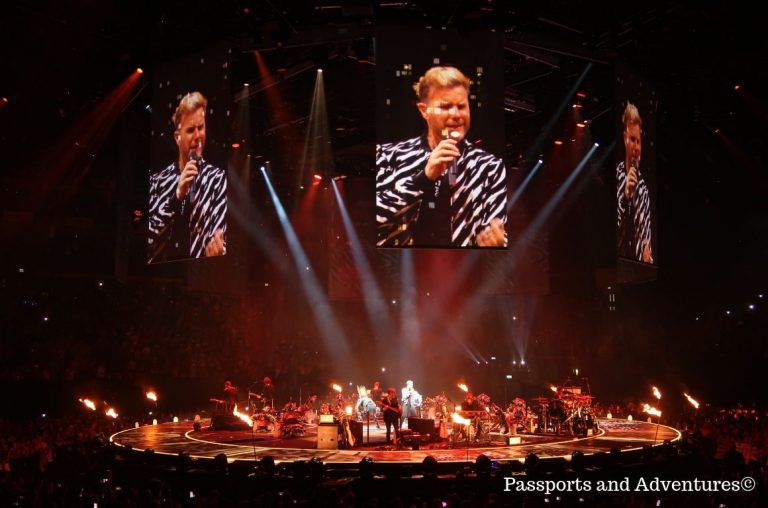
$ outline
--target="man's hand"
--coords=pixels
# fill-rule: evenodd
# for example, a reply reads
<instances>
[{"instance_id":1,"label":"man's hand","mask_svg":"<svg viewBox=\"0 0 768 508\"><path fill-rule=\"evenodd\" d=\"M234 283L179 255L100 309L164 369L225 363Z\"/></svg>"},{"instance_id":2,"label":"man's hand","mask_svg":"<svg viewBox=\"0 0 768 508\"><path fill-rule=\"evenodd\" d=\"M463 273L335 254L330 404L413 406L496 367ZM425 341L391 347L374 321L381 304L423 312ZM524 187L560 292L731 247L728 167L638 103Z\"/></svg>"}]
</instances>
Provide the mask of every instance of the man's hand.
<instances>
[{"instance_id":1,"label":"man's hand","mask_svg":"<svg viewBox=\"0 0 768 508\"><path fill-rule=\"evenodd\" d=\"M188 192L192 183L197 176L199 171L195 159L193 158L188 161L182 170L176 190L176 198L180 201L184 199Z\"/></svg>"},{"instance_id":2,"label":"man's hand","mask_svg":"<svg viewBox=\"0 0 768 508\"><path fill-rule=\"evenodd\" d=\"M226 246L224 239L224 231L221 229L217 229L212 238L205 247L205 253L206 257L210 257L224 255Z\"/></svg>"},{"instance_id":3,"label":"man's hand","mask_svg":"<svg viewBox=\"0 0 768 508\"><path fill-rule=\"evenodd\" d=\"M460 156L460 152L457 146L458 141L454 139L449 138L441 141L432 151L426 165L425 170L426 175L430 181L436 181L447 169L451 162Z\"/></svg>"},{"instance_id":4,"label":"man's hand","mask_svg":"<svg viewBox=\"0 0 768 508\"><path fill-rule=\"evenodd\" d=\"M629 201L631 198L638 181L637 170L638 169L633 166L628 169L625 185L624 194L626 200Z\"/></svg>"},{"instance_id":5,"label":"man's hand","mask_svg":"<svg viewBox=\"0 0 768 508\"><path fill-rule=\"evenodd\" d=\"M490 225L477 235L476 241L478 246L483 247L491 247L504 246L505 244L504 225L501 219L495 218L491 221Z\"/></svg>"}]
</instances>

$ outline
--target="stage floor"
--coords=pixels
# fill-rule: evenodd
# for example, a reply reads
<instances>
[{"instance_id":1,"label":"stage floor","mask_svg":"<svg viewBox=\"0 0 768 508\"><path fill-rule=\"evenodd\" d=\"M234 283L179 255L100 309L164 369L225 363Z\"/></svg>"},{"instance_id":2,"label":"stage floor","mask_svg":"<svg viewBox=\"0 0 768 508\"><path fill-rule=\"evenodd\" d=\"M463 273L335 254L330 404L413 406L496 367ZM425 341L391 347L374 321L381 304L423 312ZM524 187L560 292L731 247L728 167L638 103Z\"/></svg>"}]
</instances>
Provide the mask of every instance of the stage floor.
<instances>
[{"instance_id":1,"label":"stage floor","mask_svg":"<svg viewBox=\"0 0 768 508\"><path fill-rule=\"evenodd\" d=\"M550 434L520 434L522 444L501 446L475 445L470 442L467 446L451 447L447 443L435 443L417 450L399 449L385 445L383 430L371 426L369 443L364 429L364 443L358 448L343 450L330 450L316 449L316 427L309 427L304 437L290 440L273 438L270 433L253 433L249 431L206 430L209 422L203 421L203 430L195 432L190 421L146 426L124 430L111 436L110 441L119 446L131 446L135 452L141 453L146 449L152 449L159 454L176 455L186 451L192 458L211 459L222 453L230 460L257 460L270 455L276 462L319 459L326 464L357 463L366 456L377 462L400 463L419 463L429 455L441 462L460 462L473 461L480 453L499 461L524 460L528 454L535 453L541 459L568 457L575 451L580 451L585 455L609 451L614 448L624 452L638 449L648 445L659 445L667 441L678 441L682 434L674 428L645 422L603 418L599 423L599 431L595 436L583 437L557 436Z\"/></svg>"}]
</instances>

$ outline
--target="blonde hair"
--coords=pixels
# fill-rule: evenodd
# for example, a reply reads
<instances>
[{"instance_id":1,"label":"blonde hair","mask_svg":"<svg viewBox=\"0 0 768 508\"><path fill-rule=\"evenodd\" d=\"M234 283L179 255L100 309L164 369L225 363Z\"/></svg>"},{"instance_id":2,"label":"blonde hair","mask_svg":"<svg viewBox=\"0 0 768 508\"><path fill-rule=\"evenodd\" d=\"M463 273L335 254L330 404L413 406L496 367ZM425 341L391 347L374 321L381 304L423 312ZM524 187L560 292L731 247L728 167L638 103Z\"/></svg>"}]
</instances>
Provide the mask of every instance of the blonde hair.
<instances>
[{"instance_id":1,"label":"blonde hair","mask_svg":"<svg viewBox=\"0 0 768 508\"><path fill-rule=\"evenodd\" d=\"M434 88L448 88L458 86L463 86L469 93L470 79L455 67L445 66L437 66L429 69L413 86L414 91L421 102L425 101L429 95L430 90Z\"/></svg>"},{"instance_id":2,"label":"blonde hair","mask_svg":"<svg viewBox=\"0 0 768 508\"><path fill-rule=\"evenodd\" d=\"M631 125L638 125L642 130L642 120L639 113L638 109L635 105L628 101L622 116L622 122L625 130Z\"/></svg>"},{"instance_id":3,"label":"blonde hair","mask_svg":"<svg viewBox=\"0 0 768 508\"><path fill-rule=\"evenodd\" d=\"M172 117L173 125L175 129L179 129L183 115L193 112L200 108L207 109L207 100L198 90L187 94L182 98Z\"/></svg>"}]
</instances>

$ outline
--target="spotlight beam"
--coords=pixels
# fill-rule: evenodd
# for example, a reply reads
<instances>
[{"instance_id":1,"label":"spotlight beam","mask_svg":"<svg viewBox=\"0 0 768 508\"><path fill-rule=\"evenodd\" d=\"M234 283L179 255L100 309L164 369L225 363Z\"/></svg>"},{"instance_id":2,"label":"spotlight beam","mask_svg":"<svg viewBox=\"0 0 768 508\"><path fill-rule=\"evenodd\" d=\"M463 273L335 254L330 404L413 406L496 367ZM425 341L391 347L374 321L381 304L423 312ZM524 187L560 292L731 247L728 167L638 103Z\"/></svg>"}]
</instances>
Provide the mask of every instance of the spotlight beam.
<instances>
[{"instance_id":1,"label":"spotlight beam","mask_svg":"<svg viewBox=\"0 0 768 508\"><path fill-rule=\"evenodd\" d=\"M389 311L364 251L358 235L355 229L335 180L332 180L332 186L341 215L347 236L351 244L351 250L363 290L364 296L364 302L378 342L383 344L385 340L393 335L392 331L393 327L389 318Z\"/></svg>"},{"instance_id":2,"label":"spotlight beam","mask_svg":"<svg viewBox=\"0 0 768 508\"><path fill-rule=\"evenodd\" d=\"M567 192L580 176L582 171L596 151L599 145L594 144L573 170L560 187L525 230L521 237L532 237L544 226ZM492 281L488 281L478 288L465 303L463 315L469 316L470 321L481 312L484 306L485 295L493 293L506 277L524 251L526 242L517 242L509 254L511 261L505 268L501 276ZM528 348L524 345L520 345L521 351Z\"/></svg>"},{"instance_id":3,"label":"spotlight beam","mask_svg":"<svg viewBox=\"0 0 768 508\"><path fill-rule=\"evenodd\" d=\"M415 346L416 339L421 336L421 325L419 319L419 313L413 312L418 306L413 258L413 254L409 249L401 253L400 274L401 299L400 314L400 324L401 328L400 332L401 344L410 342L411 346ZM410 370L413 365L404 365ZM407 356L409 362L411 357Z\"/></svg>"},{"instance_id":4,"label":"spotlight beam","mask_svg":"<svg viewBox=\"0 0 768 508\"><path fill-rule=\"evenodd\" d=\"M511 211L514 205L519 199L524 191L527 187L543 163L542 160L538 160L537 162L526 177L522 183L512 196L507 206L507 214Z\"/></svg>"},{"instance_id":5,"label":"spotlight beam","mask_svg":"<svg viewBox=\"0 0 768 508\"><path fill-rule=\"evenodd\" d=\"M302 155L299 174L299 184L301 184L308 173L321 173L325 175L333 174L333 160L330 143L330 132L325 97L323 72L317 72L310 112Z\"/></svg>"},{"instance_id":6,"label":"spotlight beam","mask_svg":"<svg viewBox=\"0 0 768 508\"><path fill-rule=\"evenodd\" d=\"M303 289L308 300L316 322L325 343L330 353L343 365L354 366L355 362L351 361L346 336L337 321L328 301L311 269L311 264L291 224L287 214L263 166L261 170L287 240Z\"/></svg>"},{"instance_id":7,"label":"spotlight beam","mask_svg":"<svg viewBox=\"0 0 768 508\"><path fill-rule=\"evenodd\" d=\"M590 61L586 66L569 91L557 109L543 129L531 147L526 155L526 160L530 160L533 156L539 152L545 140L549 135L555 126L560 117L572 102L573 98L580 88L584 80L591 69L593 65Z\"/></svg>"}]
</instances>

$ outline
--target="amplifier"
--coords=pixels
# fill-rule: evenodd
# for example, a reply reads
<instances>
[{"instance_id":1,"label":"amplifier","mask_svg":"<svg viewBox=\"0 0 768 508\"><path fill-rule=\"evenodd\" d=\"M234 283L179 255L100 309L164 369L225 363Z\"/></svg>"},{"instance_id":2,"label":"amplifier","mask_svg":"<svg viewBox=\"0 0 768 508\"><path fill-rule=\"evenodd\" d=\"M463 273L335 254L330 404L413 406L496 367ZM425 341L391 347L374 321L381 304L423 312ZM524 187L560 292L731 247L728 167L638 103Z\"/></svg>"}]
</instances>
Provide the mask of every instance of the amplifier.
<instances>
[{"instance_id":1,"label":"amplifier","mask_svg":"<svg viewBox=\"0 0 768 508\"><path fill-rule=\"evenodd\" d=\"M317 428L317 449L325 449L334 450L338 449L338 424L320 424Z\"/></svg>"},{"instance_id":2,"label":"amplifier","mask_svg":"<svg viewBox=\"0 0 768 508\"><path fill-rule=\"evenodd\" d=\"M431 419L420 418L410 417L408 420L408 428L422 436L430 435L433 439L437 434L435 426L435 420Z\"/></svg>"}]
</instances>

